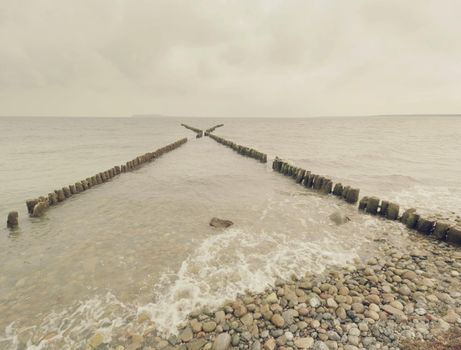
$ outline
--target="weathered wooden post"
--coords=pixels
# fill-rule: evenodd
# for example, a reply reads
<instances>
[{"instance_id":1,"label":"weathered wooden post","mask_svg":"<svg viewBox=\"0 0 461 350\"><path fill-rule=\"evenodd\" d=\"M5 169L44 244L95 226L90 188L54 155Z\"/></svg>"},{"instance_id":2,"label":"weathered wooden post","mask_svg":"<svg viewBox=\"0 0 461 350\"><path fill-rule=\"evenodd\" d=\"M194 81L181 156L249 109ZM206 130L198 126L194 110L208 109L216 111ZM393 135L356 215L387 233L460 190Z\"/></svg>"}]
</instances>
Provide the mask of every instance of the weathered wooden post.
<instances>
[{"instance_id":1,"label":"weathered wooden post","mask_svg":"<svg viewBox=\"0 0 461 350\"><path fill-rule=\"evenodd\" d=\"M415 208L411 208L404 211L400 220L405 226L407 222L411 214L416 213L416 209Z\"/></svg>"},{"instance_id":2,"label":"weathered wooden post","mask_svg":"<svg viewBox=\"0 0 461 350\"><path fill-rule=\"evenodd\" d=\"M26 201L26 203L27 209L29 214L32 214L34 207L38 202L38 199L34 198L36 199L31 199Z\"/></svg>"},{"instance_id":3,"label":"weathered wooden post","mask_svg":"<svg viewBox=\"0 0 461 350\"><path fill-rule=\"evenodd\" d=\"M390 220L397 220L399 216L399 214L400 208L398 204L390 202L387 208L385 215L386 218Z\"/></svg>"},{"instance_id":4,"label":"weathered wooden post","mask_svg":"<svg viewBox=\"0 0 461 350\"><path fill-rule=\"evenodd\" d=\"M349 188L348 192L347 190L346 201L349 203L353 204L357 203L359 197L360 189L353 188Z\"/></svg>"},{"instance_id":5,"label":"weathered wooden post","mask_svg":"<svg viewBox=\"0 0 461 350\"><path fill-rule=\"evenodd\" d=\"M450 224L445 222L437 221L434 228L433 235L436 239L443 240L447 239L446 238L447 233L450 227Z\"/></svg>"},{"instance_id":6,"label":"weathered wooden post","mask_svg":"<svg viewBox=\"0 0 461 350\"><path fill-rule=\"evenodd\" d=\"M338 196L338 197L342 196L343 187L341 183L336 183L333 190L333 195Z\"/></svg>"},{"instance_id":7,"label":"weathered wooden post","mask_svg":"<svg viewBox=\"0 0 461 350\"><path fill-rule=\"evenodd\" d=\"M31 213L31 217L39 217L43 216L45 212L48 207L49 206L47 202L41 201L40 201L35 205L32 215Z\"/></svg>"},{"instance_id":8,"label":"weathered wooden post","mask_svg":"<svg viewBox=\"0 0 461 350\"><path fill-rule=\"evenodd\" d=\"M101 184L103 182L101 177L100 173L99 173L95 175L97 184Z\"/></svg>"},{"instance_id":9,"label":"weathered wooden post","mask_svg":"<svg viewBox=\"0 0 461 350\"><path fill-rule=\"evenodd\" d=\"M367 206L368 198L367 196L366 196L362 198L359 203L358 208L360 210L365 211Z\"/></svg>"},{"instance_id":10,"label":"weathered wooden post","mask_svg":"<svg viewBox=\"0 0 461 350\"><path fill-rule=\"evenodd\" d=\"M384 200L382 200L381 203L379 214L382 216L386 216L387 211L389 204L389 202Z\"/></svg>"},{"instance_id":11,"label":"weathered wooden post","mask_svg":"<svg viewBox=\"0 0 461 350\"><path fill-rule=\"evenodd\" d=\"M417 222L416 226L416 230L421 233L428 235L432 233L435 223L434 221L425 219L425 218L420 217Z\"/></svg>"},{"instance_id":12,"label":"weathered wooden post","mask_svg":"<svg viewBox=\"0 0 461 350\"><path fill-rule=\"evenodd\" d=\"M7 228L13 229L17 227L18 227L19 223L18 216L18 212L16 211L12 211L11 213L10 211L7 217Z\"/></svg>"},{"instance_id":13,"label":"weathered wooden post","mask_svg":"<svg viewBox=\"0 0 461 350\"><path fill-rule=\"evenodd\" d=\"M82 184L80 182L76 182L75 185L76 193L80 193L84 191Z\"/></svg>"},{"instance_id":14,"label":"weathered wooden post","mask_svg":"<svg viewBox=\"0 0 461 350\"><path fill-rule=\"evenodd\" d=\"M52 192L54 193L49 193L48 195L48 199L49 205L56 205L58 202L56 193Z\"/></svg>"},{"instance_id":15,"label":"weathered wooden post","mask_svg":"<svg viewBox=\"0 0 461 350\"><path fill-rule=\"evenodd\" d=\"M68 198L72 196L72 194L69 188L70 187L63 187L62 190L64 194L65 197Z\"/></svg>"},{"instance_id":16,"label":"weathered wooden post","mask_svg":"<svg viewBox=\"0 0 461 350\"><path fill-rule=\"evenodd\" d=\"M375 215L379 212L378 211L380 201L378 198L374 197L369 197L367 201L366 210L366 212L370 214Z\"/></svg>"},{"instance_id":17,"label":"weathered wooden post","mask_svg":"<svg viewBox=\"0 0 461 350\"><path fill-rule=\"evenodd\" d=\"M299 169L296 176L296 183L301 183L305 175L305 172L307 172L303 169Z\"/></svg>"},{"instance_id":18,"label":"weathered wooden post","mask_svg":"<svg viewBox=\"0 0 461 350\"><path fill-rule=\"evenodd\" d=\"M454 243L460 245L461 245L461 227L450 227L447 233L447 234L446 238L447 242Z\"/></svg>"},{"instance_id":19,"label":"weathered wooden post","mask_svg":"<svg viewBox=\"0 0 461 350\"><path fill-rule=\"evenodd\" d=\"M325 194L330 194L332 190L333 185L332 180L325 178L324 177L320 191Z\"/></svg>"},{"instance_id":20,"label":"weathered wooden post","mask_svg":"<svg viewBox=\"0 0 461 350\"><path fill-rule=\"evenodd\" d=\"M407 220L406 219L406 224L407 228L412 229L413 229L416 227L417 223L420 218L420 215L415 212L413 212L409 214Z\"/></svg>"},{"instance_id":21,"label":"weathered wooden post","mask_svg":"<svg viewBox=\"0 0 461 350\"><path fill-rule=\"evenodd\" d=\"M59 190L55 190L55 192L57 196L58 202L61 202L65 200L66 198L62 189L57 189Z\"/></svg>"}]
</instances>

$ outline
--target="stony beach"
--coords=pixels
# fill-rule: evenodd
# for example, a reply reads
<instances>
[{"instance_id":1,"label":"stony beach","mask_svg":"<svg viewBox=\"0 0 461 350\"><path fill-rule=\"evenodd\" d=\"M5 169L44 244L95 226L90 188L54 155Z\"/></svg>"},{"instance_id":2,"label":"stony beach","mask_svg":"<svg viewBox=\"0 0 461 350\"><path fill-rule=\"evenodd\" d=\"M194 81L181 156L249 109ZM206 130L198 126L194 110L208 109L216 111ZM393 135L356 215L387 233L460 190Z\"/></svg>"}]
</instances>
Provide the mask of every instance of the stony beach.
<instances>
[{"instance_id":1,"label":"stony beach","mask_svg":"<svg viewBox=\"0 0 461 350\"><path fill-rule=\"evenodd\" d=\"M238 349L265 350L284 349L347 350L372 349L461 349L461 251L458 247L410 233L406 244L394 244L390 238L379 238L371 242L377 253L367 261L357 261L345 267L330 266L320 274L309 273L301 278L294 277L290 280L278 280L274 286L259 294L248 293L228 302L217 310L201 310L191 314L188 321L179 327L178 336L160 337L152 323L144 334L134 334L126 333L106 344L101 334L96 333L88 341L88 349L105 349L128 350L144 349L173 350L215 350ZM145 315L139 315L135 322L153 322Z\"/></svg>"}]
</instances>

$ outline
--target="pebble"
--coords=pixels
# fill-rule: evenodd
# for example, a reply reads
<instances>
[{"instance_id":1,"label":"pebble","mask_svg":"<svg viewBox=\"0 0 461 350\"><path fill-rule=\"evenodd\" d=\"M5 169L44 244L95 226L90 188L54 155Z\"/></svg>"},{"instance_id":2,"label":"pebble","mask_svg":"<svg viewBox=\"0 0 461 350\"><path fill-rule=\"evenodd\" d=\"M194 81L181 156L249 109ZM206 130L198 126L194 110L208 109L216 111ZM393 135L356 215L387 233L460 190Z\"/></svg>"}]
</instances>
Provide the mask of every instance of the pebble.
<instances>
[{"instance_id":1,"label":"pebble","mask_svg":"<svg viewBox=\"0 0 461 350\"><path fill-rule=\"evenodd\" d=\"M227 333L220 333L216 338L213 344L213 350L227 350L229 347L231 343L231 336ZM274 350L272 349L267 349L270 350Z\"/></svg>"},{"instance_id":2,"label":"pebble","mask_svg":"<svg viewBox=\"0 0 461 350\"><path fill-rule=\"evenodd\" d=\"M401 295L407 296L411 294L411 291L409 287L405 285L401 287L400 287L398 291Z\"/></svg>"},{"instance_id":3,"label":"pebble","mask_svg":"<svg viewBox=\"0 0 461 350\"><path fill-rule=\"evenodd\" d=\"M278 314L276 314L272 316L271 321L274 325L280 328L282 328L284 326L285 322L284 318L280 315Z\"/></svg>"},{"instance_id":4,"label":"pebble","mask_svg":"<svg viewBox=\"0 0 461 350\"><path fill-rule=\"evenodd\" d=\"M207 321L209 322L204 322L202 327L205 332L211 332L215 330L217 325L216 322L212 321Z\"/></svg>"},{"instance_id":5,"label":"pebble","mask_svg":"<svg viewBox=\"0 0 461 350\"><path fill-rule=\"evenodd\" d=\"M191 328L190 327L186 327L180 334L180 339L184 342L189 342L193 337L193 332Z\"/></svg>"},{"instance_id":6,"label":"pebble","mask_svg":"<svg viewBox=\"0 0 461 350\"><path fill-rule=\"evenodd\" d=\"M304 349L327 350L350 350L365 349L398 350L402 339L428 340L453 326L461 325L461 282L456 274L461 266L461 254L455 258L447 244L435 245L431 243L423 244L409 255L404 247L395 247L387 240L379 241L383 254L378 254L365 265L357 261L343 269L335 268L319 275L308 274L304 277L294 277L287 281L277 279L276 286L261 294L247 293L215 312L198 312L192 315L188 326L179 333L179 339L167 345L160 337L155 343L155 349L162 350L207 350L230 350L231 345L235 350L287 350ZM144 340L135 345L141 347Z\"/></svg>"},{"instance_id":7,"label":"pebble","mask_svg":"<svg viewBox=\"0 0 461 350\"><path fill-rule=\"evenodd\" d=\"M104 342L104 338L103 334L99 333L96 333L89 339L88 344L91 348L95 349Z\"/></svg>"},{"instance_id":8,"label":"pebble","mask_svg":"<svg viewBox=\"0 0 461 350\"><path fill-rule=\"evenodd\" d=\"M321 303L318 297L313 297L309 299L309 305L314 308L320 307Z\"/></svg>"},{"instance_id":9,"label":"pebble","mask_svg":"<svg viewBox=\"0 0 461 350\"><path fill-rule=\"evenodd\" d=\"M294 339L294 343L297 348L303 349L307 349L311 348L314 344L314 339L311 337L301 337L303 338L298 338Z\"/></svg>"}]
</instances>

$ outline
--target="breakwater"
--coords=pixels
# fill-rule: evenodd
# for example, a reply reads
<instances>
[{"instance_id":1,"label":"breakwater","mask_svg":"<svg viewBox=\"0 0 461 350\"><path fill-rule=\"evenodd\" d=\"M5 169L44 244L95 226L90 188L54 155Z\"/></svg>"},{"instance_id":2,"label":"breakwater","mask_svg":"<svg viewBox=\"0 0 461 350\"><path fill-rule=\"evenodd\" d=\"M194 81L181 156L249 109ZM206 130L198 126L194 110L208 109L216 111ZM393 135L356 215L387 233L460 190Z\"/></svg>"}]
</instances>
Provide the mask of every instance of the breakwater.
<instances>
[{"instance_id":1,"label":"breakwater","mask_svg":"<svg viewBox=\"0 0 461 350\"><path fill-rule=\"evenodd\" d=\"M390 220L398 220L408 228L413 229L422 234L433 237L433 238L455 244L461 245L461 228L451 223L433 219L418 214L416 209L412 208L404 211L400 217L400 205L396 203L380 199L376 197L371 197L365 196L358 201L359 197L360 189L345 186L340 183L333 184L332 180L327 177L311 173L310 171L294 166L276 157L273 162L272 166L273 170L290 177L297 183L327 195L331 194L352 204L358 203L358 209L368 214L378 216Z\"/></svg>"},{"instance_id":2,"label":"breakwater","mask_svg":"<svg viewBox=\"0 0 461 350\"><path fill-rule=\"evenodd\" d=\"M205 136L207 136L211 133L215 131L217 128L222 127L225 125L223 124L219 124L217 125L216 125L208 129L206 129L205 134Z\"/></svg>"},{"instance_id":3,"label":"breakwater","mask_svg":"<svg viewBox=\"0 0 461 350\"><path fill-rule=\"evenodd\" d=\"M324 194L332 194L344 200L349 203L353 204L358 201L360 190L349 186L344 186L340 183L338 183L333 186L332 180L327 177L315 174L310 171L294 166L276 157L273 162L272 167L273 170L290 177L295 181L307 188L310 188Z\"/></svg>"},{"instance_id":4,"label":"breakwater","mask_svg":"<svg viewBox=\"0 0 461 350\"><path fill-rule=\"evenodd\" d=\"M196 133L196 138L200 138L203 137L203 130L184 124L182 124L180 125L187 129L191 130Z\"/></svg>"},{"instance_id":5,"label":"breakwater","mask_svg":"<svg viewBox=\"0 0 461 350\"><path fill-rule=\"evenodd\" d=\"M114 167L72 184L55 190L46 195L36 198L27 200L26 204L28 212L31 217L39 217L43 215L47 209L60 203L71 197L103 183L108 181L118 175L135 170L149 162L153 161L164 154L174 150L187 142L187 138L183 138L175 142L151 152L148 152L129 161L122 165ZM8 217L7 225L11 227L19 225L13 211Z\"/></svg>"},{"instance_id":6,"label":"breakwater","mask_svg":"<svg viewBox=\"0 0 461 350\"><path fill-rule=\"evenodd\" d=\"M206 136L208 136L217 142L228 147L232 149L236 152L244 156L245 156L258 160L262 163L267 163L267 155L252 148L236 144L235 142L230 141L218 136L217 136L210 133Z\"/></svg>"}]
</instances>

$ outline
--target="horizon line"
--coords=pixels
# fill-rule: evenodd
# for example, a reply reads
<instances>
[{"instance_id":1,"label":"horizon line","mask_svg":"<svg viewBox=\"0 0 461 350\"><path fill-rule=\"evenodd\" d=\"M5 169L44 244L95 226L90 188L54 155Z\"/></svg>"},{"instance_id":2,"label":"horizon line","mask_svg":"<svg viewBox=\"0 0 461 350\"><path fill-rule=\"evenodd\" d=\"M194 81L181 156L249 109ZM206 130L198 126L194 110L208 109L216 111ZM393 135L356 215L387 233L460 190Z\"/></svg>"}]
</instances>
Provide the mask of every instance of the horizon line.
<instances>
[{"instance_id":1,"label":"horizon line","mask_svg":"<svg viewBox=\"0 0 461 350\"><path fill-rule=\"evenodd\" d=\"M0 118L127 118L125 119L132 118L205 118L209 119L213 118L222 119L264 119L262 118L271 119L296 119L319 118L349 118L372 117L399 117L403 116L410 117L441 116L461 116L461 113L410 113L394 114L396 113L388 114L372 114L350 115L325 115L303 116L291 116L287 117L267 116L205 116L183 115L168 115L152 113L153 114L135 114L127 116L107 115L0 115Z\"/></svg>"}]
</instances>

